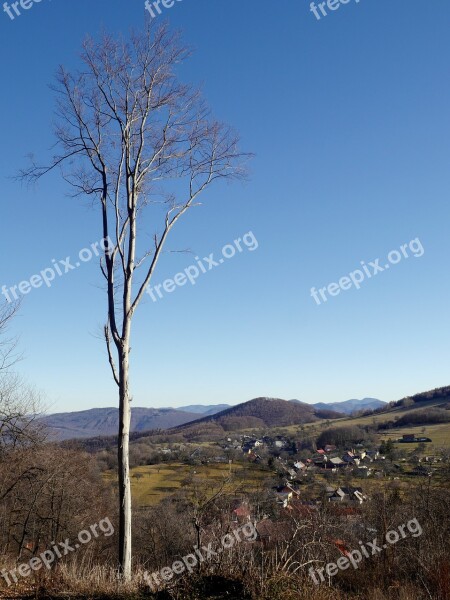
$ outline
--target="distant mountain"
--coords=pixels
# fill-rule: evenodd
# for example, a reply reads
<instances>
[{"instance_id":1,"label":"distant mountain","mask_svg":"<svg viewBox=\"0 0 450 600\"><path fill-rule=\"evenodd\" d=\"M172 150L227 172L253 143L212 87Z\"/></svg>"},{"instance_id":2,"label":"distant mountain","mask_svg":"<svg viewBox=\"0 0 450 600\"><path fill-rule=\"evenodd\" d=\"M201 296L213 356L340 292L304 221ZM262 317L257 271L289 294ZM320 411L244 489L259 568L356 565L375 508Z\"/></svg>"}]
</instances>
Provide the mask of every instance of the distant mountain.
<instances>
[{"instance_id":1,"label":"distant mountain","mask_svg":"<svg viewBox=\"0 0 450 600\"><path fill-rule=\"evenodd\" d=\"M371 398L364 398L360 400L354 399L341 402L329 403L318 403L311 405L320 410L332 410L347 414L351 414L363 410L374 410L388 405L379 399Z\"/></svg>"},{"instance_id":2,"label":"distant mountain","mask_svg":"<svg viewBox=\"0 0 450 600\"><path fill-rule=\"evenodd\" d=\"M229 408L212 416L206 416L193 422L179 427L183 429L197 426L202 424L213 423L227 431L251 428L284 426L302 424L324 419L336 418L344 415L328 409L324 410L317 409L313 405L300 402L292 402L280 399L260 397Z\"/></svg>"},{"instance_id":3,"label":"distant mountain","mask_svg":"<svg viewBox=\"0 0 450 600\"><path fill-rule=\"evenodd\" d=\"M180 407L176 409L184 412L200 414L205 416L208 415L213 415L229 408L232 405L226 404L220 404L216 405L191 405Z\"/></svg>"},{"instance_id":4,"label":"distant mountain","mask_svg":"<svg viewBox=\"0 0 450 600\"><path fill-rule=\"evenodd\" d=\"M52 437L59 440L64 440L116 435L118 431L119 417L119 412L117 408L96 408L85 411L55 414L42 417L42 422L49 427ZM177 409L132 408L131 432L147 431L154 429L168 429L198 419L198 414L193 412L187 412Z\"/></svg>"}]
</instances>

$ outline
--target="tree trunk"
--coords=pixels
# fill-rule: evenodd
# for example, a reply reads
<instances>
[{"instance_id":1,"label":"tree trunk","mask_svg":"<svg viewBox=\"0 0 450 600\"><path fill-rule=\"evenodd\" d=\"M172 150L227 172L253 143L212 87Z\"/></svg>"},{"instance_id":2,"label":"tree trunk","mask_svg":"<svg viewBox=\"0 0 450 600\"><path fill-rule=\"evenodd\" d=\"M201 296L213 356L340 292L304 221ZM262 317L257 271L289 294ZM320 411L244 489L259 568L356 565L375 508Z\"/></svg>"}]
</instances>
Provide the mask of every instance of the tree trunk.
<instances>
[{"instance_id":1,"label":"tree trunk","mask_svg":"<svg viewBox=\"0 0 450 600\"><path fill-rule=\"evenodd\" d=\"M127 342L124 347L120 357L120 364L119 379L120 383L119 390L120 399L119 408L119 431L118 458L119 480L119 564L120 574L123 580L127 582L131 580L131 560L132 554L131 539L131 521L132 517L131 510L131 490L129 466L129 439L131 414L129 388L129 346Z\"/></svg>"}]
</instances>

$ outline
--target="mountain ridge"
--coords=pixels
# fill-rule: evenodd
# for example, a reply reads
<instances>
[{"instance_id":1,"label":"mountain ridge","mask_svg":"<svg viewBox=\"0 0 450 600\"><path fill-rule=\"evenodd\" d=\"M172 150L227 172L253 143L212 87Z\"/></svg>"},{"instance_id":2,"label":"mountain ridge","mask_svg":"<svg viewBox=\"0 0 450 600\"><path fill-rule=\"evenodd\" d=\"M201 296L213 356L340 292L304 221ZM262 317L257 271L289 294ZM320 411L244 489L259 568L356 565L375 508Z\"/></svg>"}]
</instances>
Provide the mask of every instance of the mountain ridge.
<instances>
[{"instance_id":1,"label":"mountain ridge","mask_svg":"<svg viewBox=\"0 0 450 600\"><path fill-rule=\"evenodd\" d=\"M343 417L345 415L336 411L316 409L313 405L298 401L294 403L290 401L278 398L259 397L229 408L212 416L206 416L189 423L178 426L174 429L184 429L188 427L211 423L218 424L226 430L230 430L234 428L241 429L256 427L273 427L309 423L317 420Z\"/></svg>"},{"instance_id":2,"label":"mountain ridge","mask_svg":"<svg viewBox=\"0 0 450 600\"><path fill-rule=\"evenodd\" d=\"M313 404L316 408L323 410L327 409L334 410L348 414L353 414L356 412L363 410L373 410L387 406L387 403L375 398L368 397L361 399L352 399L340 402L322 403L321 402Z\"/></svg>"},{"instance_id":3,"label":"mountain ridge","mask_svg":"<svg viewBox=\"0 0 450 600\"><path fill-rule=\"evenodd\" d=\"M39 420L49 428L50 435L60 441L64 440L116 435L118 430L119 420L119 408L109 407L111 408L96 408L65 413L59 413L43 416ZM153 408L134 407L131 414L131 432L158 429L169 429L178 425L195 420L200 416L196 413L184 412L178 409L164 408L157 409Z\"/></svg>"}]
</instances>

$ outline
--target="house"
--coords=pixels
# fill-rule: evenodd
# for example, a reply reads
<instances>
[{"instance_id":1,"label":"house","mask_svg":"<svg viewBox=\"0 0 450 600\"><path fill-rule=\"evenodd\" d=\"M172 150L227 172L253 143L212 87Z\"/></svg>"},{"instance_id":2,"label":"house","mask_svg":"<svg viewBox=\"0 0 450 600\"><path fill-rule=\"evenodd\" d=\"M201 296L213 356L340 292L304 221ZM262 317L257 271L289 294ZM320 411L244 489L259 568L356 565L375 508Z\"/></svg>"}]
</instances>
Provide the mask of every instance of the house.
<instances>
[{"instance_id":1,"label":"house","mask_svg":"<svg viewBox=\"0 0 450 600\"><path fill-rule=\"evenodd\" d=\"M329 501L331 497L332 497L335 492L335 488L330 486L326 486L325 490L325 494Z\"/></svg>"},{"instance_id":2,"label":"house","mask_svg":"<svg viewBox=\"0 0 450 600\"><path fill-rule=\"evenodd\" d=\"M288 468L287 473L291 479L295 479L297 475L297 472L293 469L289 469Z\"/></svg>"},{"instance_id":3,"label":"house","mask_svg":"<svg viewBox=\"0 0 450 600\"><path fill-rule=\"evenodd\" d=\"M329 458L329 463L332 467L333 468L341 468L345 466L346 466L347 463L340 458L339 457L335 457L330 459Z\"/></svg>"},{"instance_id":4,"label":"house","mask_svg":"<svg viewBox=\"0 0 450 600\"><path fill-rule=\"evenodd\" d=\"M296 461L298 462L294 463L294 468L296 468L298 470L302 470L306 468L306 465L301 461Z\"/></svg>"},{"instance_id":5,"label":"house","mask_svg":"<svg viewBox=\"0 0 450 600\"><path fill-rule=\"evenodd\" d=\"M426 437L422 437L418 438L415 437L415 434L404 434L401 438L397 440L397 442L402 443L426 442L432 442L431 438Z\"/></svg>"},{"instance_id":6,"label":"house","mask_svg":"<svg viewBox=\"0 0 450 600\"><path fill-rule=\"evenodd\" d=\"M367 450L366 452L366 456L375 460L380 456L380 454L378 450Z\"/></svg>"},{"instance_id":7,"label":"house","mask_svg":"<svg viewBox=\"0 0 450 600\"><path fill-rule=\"evenodd\" d=\"M282 503L284 507L294 498L300 498L300 493L296 490L288 483L286 485L277 487L276 490L277 502Z\"/></svg>"},{"instance_id":8,"label":"house","mask_svg":"<svg viewBox=\"0 0 450 600\"><path fill-rule=\"evenodd\" d=\"M340 487L329 497L329 501L336 502L350 502L360 504L362 504L367 498L360 487L355 488L351 487Z\"/></svg>"},{"instance_id":9,"label":"house","mask_svg":"<svg viewBox=\"0 0 450 600\"><path fill-rule=\"evenodd\" d=\"M366 478L364 477L369 477L372 473L372 469L370 469L366 466L360 465L360 466L356 468L353 472L355 476L361 477Z\"/></svg>"},{"instance_id":10,"label":"house","mask_svg":"<svg viewBox=\"0 0 450 600\"><path fill-rule=\"evenodd\" d=\"M248 453L254 449L260 447L264 445L263 441L259 440L251 439L243 443L242 450L243 448L244 453Z\"/></svg>"},{"instance_id":11,"label":"house","mask_svg":"<svg viewBox=\"0 0 450 600\"><path fill-rule=\"evenodd\" d=\"M368 464L368 463L372 463L379 458L379 452L377 451L373 451L367 450L369 451L365 451L365 454L363 458L361 458L361 462Z\"/></svg>"},{"instance_id":12,"label":"house","mask_svg":"<svg viewBox=\"0 0 450 600\"><path fill-rule=\"evenodd\" d=\"M349 464L358 465L360 464L360 459L352 452L348 451L343 455L342 459L345 463Z\"/></svg>"},{"instance_id":13,"label":"house","mask_svg":"<svg viewBox=\"0 0 450 600\"><path fill-rule=\"evenodd\" d=\"M256 448L258 448L264 446L264 442L261 440L257 440L254 439L243 442L242 449L244 453L248 453Z\"/></svg>"}]
</instances>

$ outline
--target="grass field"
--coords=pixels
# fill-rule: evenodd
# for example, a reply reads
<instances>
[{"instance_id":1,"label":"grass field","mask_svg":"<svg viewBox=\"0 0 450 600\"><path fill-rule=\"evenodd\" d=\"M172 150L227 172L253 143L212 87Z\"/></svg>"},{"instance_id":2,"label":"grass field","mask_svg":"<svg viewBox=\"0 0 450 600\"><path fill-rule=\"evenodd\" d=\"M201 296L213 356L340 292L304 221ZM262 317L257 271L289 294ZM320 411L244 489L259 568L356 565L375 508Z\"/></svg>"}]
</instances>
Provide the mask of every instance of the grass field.
<instances>
[{"instance_id":1,"label":"grass field","mask_svg":"<svg viewBox=\"0 0 450 600\"><path fill-rule=\"evenodd\" d=\"M358 426L377 425L408 414L442 405L442 402L433 402L425 401L408 408L400 407L384 413L362 417L352 417L309 423L302 426L296 425L276 429L282 431L287 435L293 436L297 435L300 440L302 437L312 435L317 436L325 429L329 427L343 426ZM432 439L432 443L426 445L434 451L443 448L450 449L450 423L443 424L395 428L390 430L381 431L377 434L380 441L389 438L394 439L402 437L406 433L413 433L417 436L425 436ZM412 450L417 446L414 444L400 444L398 445ZM421 433L424 426L425 428L425 433Z\"/></svg>"},{"instance_id":2,"label":"grass field","mask_svg":"<svg viewBox=\"0 0 450 600\"><path fill-rule=\"evenodd\" d=\"M427 453L430 454L432 449L437 450L440 448L450 448L450 423L441 424L398 428L392 430L388 430L379 434L380 439L390 439L394 440L400 438L405 434L415 434L417 438L423 436L431 438L432 442L430 443L426 443ZM417 444L411 443L405 444L401 443L395 445L398 447L412 450L416 448Z\"/></svg>"},{"instance_id":3,"label":"grass field","mask_svg":"<svg viewBox=\"0 0 450 600\"><path fill-rule=\"evenodd\" d=\"M270 478L270 472L263 470L256 465L235 463L231 465L225 464L212 464L191 466L175 462L137 467L131 470L131 481L133 498L140 507L156 505L164 498L176 492L182 488L185 482L195 479L206 481L211 489L218 489L221 483L230 479L229 490L235 490L242 486L247 490L257 489L264 480ZM106 478L110 481L117 481L116 476L112 473L107 473Z\"/></svg>"}]
</instances>

